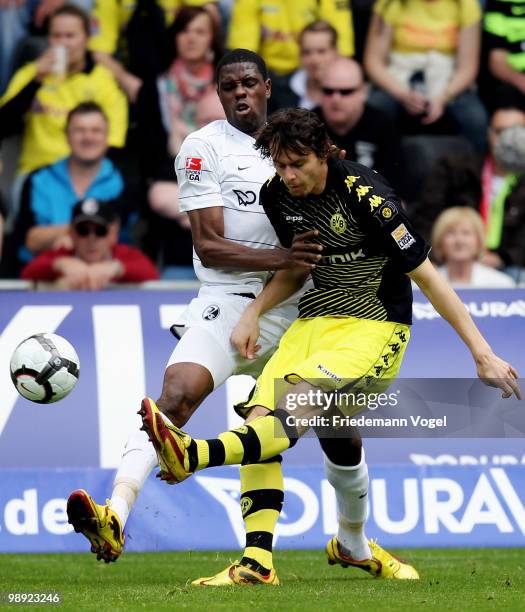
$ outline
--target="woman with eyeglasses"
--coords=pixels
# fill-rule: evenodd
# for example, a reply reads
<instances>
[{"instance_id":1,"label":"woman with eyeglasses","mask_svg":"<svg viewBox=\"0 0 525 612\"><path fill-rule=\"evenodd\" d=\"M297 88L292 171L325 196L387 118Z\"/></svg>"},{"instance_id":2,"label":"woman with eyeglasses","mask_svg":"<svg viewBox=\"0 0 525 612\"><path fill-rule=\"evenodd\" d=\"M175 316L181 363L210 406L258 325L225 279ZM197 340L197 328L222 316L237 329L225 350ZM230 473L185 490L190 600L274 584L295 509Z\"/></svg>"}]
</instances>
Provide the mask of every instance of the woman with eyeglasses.
<instances>
[{"instance_id":1,"label":"woman with eyeglasses","mask_svg":"<svg viewBox=\"0 0 525 612\"><path fill-rule=\"evenodd\" d=\"M475 82L479 67L481 18L481 10L477 0L377 0L369 28L364 57L366 71L374 86L368 103L387 111L393 120L397 120L403 112L416 119L421 131L425 131L446 113L456 125L458 131L468 139L480 154L486 147L487 112L474 90Z\"/></svg>"}]
</instances>

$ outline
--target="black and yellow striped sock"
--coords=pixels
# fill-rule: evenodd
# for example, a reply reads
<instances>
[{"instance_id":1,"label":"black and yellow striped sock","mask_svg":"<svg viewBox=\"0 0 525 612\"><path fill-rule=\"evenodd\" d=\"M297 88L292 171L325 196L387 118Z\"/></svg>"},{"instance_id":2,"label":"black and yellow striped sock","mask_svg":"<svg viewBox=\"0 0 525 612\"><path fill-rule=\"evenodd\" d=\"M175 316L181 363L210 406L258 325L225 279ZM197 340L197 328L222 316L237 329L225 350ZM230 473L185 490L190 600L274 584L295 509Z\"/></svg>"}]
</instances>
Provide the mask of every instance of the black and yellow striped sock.
<instances>
[{"instance_id":1,"label":"black and yellow striped sock","mask_svg":"<svg viewBox=\"0 0 525 612\"><path fill-rule=\"evenodd\" d=\"M286 419L289 415L286 411L277 409L273 414L259 417L249 424L221 434L216 439L206 440L194 440L188 449L191 472L213 466L239 464L243 465L257 463L274 457L295 444L297 440L297 431L286 424Z\"/></svg>"},{"instance_id":2,"label":"black and yellow striped sock","mask_svg":"<svg viewBox=\"0 0 525 612\"><path fill-rule=\"evenodd\" d=\"M241 496L240 503L246 531L246 546L240 563L264 575L268 575L273 565L272 552L274 530L282 508L284 496L284 488L280 455L258 464L245 465L240 468Z\"/></svg>"}]
</instances>

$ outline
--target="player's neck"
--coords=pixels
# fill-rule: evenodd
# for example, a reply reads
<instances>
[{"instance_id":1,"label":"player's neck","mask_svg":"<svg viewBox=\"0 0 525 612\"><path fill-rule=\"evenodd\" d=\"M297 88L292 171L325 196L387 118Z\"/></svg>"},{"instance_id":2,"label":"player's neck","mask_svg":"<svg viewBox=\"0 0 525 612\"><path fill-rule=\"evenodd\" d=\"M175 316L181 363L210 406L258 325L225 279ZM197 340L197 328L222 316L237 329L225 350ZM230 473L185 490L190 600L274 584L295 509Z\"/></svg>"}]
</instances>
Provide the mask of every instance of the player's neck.
<instances>
[{"instance_id":1,"label":"player's neck","mask_svg":"<svg viewBox=\"0 0 525 612\"><path fill-rule=\"evenodd\" d=\"M318 180L314 186L311 193L315 195L321 194L325 190L327 182L328 172L328 165L327 161L324 161L322 166L320 175Z\"/></svg>"}]
</instances>

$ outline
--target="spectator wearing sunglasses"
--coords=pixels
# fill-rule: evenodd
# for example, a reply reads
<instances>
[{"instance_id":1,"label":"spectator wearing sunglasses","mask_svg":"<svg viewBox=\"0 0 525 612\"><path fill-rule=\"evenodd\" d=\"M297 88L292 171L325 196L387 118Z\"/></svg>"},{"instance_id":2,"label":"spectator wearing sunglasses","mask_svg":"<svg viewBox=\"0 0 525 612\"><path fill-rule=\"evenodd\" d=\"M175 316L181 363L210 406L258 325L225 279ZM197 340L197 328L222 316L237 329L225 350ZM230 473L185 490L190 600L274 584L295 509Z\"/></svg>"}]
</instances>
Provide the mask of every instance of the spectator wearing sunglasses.
<instances>
[{"instance_id":1,"label":"spectator wearing sunglasses","mask_svg":"<svg viewBox=\"0 0 525 612\"><path fill-rule=\"evenodd\" d=\"M395 163L398 158L399 136L392 121L381 111L367 104L367 90L360 65L352 58L338 57L325 69L321 79L321 104L313 110L325 124L330 138L338 147L347 151L347 158L374 169L385 176L392 184L396 184L396 170Z\"/></svg>"},{"instance_id":2,"label":"spectator wearing sunglasses","mask_svg":"<svg viewBox=\"0 0 525 612\"><path fill-rule=\"evenodd\" d=\"M136 248L118 243L119 222L115 207L112 202L101 202L90 198L79 202L74 206L72 219L69 229L72 244L71 248L63 247L45 251L31 261L22 271L21 277L26 280L56 282L58 288L73 290L101 290L113 283L137 283L157 279L159 275L152 261Z\"/></svg>"}]
</instances>

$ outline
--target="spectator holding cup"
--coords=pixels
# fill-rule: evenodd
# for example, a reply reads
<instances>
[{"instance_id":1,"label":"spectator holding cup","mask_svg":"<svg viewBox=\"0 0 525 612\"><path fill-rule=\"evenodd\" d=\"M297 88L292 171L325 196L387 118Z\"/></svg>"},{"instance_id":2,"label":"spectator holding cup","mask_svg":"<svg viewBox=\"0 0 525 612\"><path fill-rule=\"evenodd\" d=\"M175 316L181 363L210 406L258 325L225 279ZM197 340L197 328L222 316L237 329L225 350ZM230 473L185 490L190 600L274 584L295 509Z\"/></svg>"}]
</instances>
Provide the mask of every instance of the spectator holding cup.
<instances>
[{"instance_id":1,"label":"spectator holding cup","mask_svg":"<svg viewBox=\"0 0 525 612\"><path fill-rule=\"evenodd\" d=\"M0 123L3 135L16 132L20 128L24 129L21 156L19 162L19 172L25 174L39 167L50 164L68 155L69 148L65 135L65 125L68 112L80 103L88 100L98 103L109 118L109 144L113 147L120 147L124 145L128 119L127 102L112 74L106 67L96 64L87 48L89 33L89 17L81 8L66 4L50 15L48 26L48 37L49 47L36 61L26 64L14 74L0 102Z\"/></svg>"}]
</instances>

